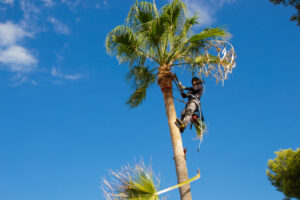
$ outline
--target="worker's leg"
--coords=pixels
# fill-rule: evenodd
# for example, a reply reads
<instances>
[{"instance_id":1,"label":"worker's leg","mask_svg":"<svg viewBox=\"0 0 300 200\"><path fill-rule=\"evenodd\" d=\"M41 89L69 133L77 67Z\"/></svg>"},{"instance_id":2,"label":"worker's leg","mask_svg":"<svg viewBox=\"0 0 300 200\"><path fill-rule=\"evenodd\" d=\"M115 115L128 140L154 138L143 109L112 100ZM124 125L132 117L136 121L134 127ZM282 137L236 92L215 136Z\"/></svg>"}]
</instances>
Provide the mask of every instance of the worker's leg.
<instances>
[{"instance_id":1,"label":"worker's leg","mask_svg":"<svg viewBox=\"0 0 300 200\"><path fill-rule=\"evenodd\" d=\"M193 114L197 108L197 103L194 101L189 101L186 106L185 110L185 114L182 120L185 126L187 126L189 123L191 119Z\"/></svg>"},{"instance_id":2,"label":"worker's leg","mask_svg":"<svg viewBox=\"0 0 300 200\"><path fill-rule=\"evenodd\" d=\"M185 107L182 111L181 114L181 118L179 119L183 120L184 116L185 118L186 110L186 105Z\"/></svg>"}]
</instances>

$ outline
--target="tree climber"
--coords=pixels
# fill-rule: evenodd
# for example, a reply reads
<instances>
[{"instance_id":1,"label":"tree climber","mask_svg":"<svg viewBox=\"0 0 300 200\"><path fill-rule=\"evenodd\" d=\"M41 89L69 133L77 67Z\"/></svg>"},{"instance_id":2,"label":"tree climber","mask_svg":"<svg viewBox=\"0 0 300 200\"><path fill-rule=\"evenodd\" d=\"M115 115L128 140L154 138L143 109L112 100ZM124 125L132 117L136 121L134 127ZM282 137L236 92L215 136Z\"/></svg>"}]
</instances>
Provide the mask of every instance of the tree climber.
<instances>
[{"instance_id":1,"label":"tree climber","mask_svg":"<svg viewBox=\"0 0 300 200\"><path fill-rule=\"evenodd\" d=\"M187 101L186 105L181 114L181 119L176 119L176 124L179 128L181 133L183 133L185 129L188 125L191 120L194 113L199 109L200 103L200 99L202 95L203 91L203 81L197 77L193 77L192 80L192 86L194 87L183 87L179 81L179 86L181 90L181 96L184 98L188 98L188 103ZM205 121L204 120L202 113L200 113L201 115L201 121ZM189 91L186 93L183 91L185 90Z\"/></svg>"}]
</instances>

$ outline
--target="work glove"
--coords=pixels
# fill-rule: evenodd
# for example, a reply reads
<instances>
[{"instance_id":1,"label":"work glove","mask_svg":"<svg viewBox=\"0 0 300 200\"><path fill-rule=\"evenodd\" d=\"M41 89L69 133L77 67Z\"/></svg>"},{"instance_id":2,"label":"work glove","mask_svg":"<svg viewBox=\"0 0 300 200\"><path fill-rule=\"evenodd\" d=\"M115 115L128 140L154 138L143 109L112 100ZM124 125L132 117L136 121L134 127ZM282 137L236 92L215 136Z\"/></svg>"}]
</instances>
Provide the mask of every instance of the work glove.
<instances>
[{"instance_id":1,"label":"work glove","mask_svg":"<svg viewBox=\"0 0 300 200\"><path fill-rule=\"evenodd\" d=\"M178 85L181 90L185 89L186 87L181 84L183 83L179 82L178 81Z\"/></svg>"}]
</instances>

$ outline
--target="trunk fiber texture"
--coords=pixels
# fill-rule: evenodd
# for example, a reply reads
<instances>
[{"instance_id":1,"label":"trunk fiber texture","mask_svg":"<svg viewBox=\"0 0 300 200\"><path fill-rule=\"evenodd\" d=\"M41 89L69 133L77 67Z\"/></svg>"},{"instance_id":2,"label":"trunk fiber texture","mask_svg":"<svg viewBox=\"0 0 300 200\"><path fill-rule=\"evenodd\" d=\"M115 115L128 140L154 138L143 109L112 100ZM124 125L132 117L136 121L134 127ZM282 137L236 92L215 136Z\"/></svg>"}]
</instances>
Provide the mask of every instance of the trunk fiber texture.
<instances>
[{"instance_id":1,"label":"trunk fiber texture","mask_svg":"<svg viewBox=\"0 0 300 200\"><path fill-rule=\"evenodd\" d=\"M162 76L158 78L158 83L160 86L163 94L166 112L169 126L173 149L178 183L181 183L188 180L188 175L186 162L184 154L182 141L181 134L178 128L175 124L176 118L176 113L172 91L172 78L170 78L171 74L167 75L169 73L164 73L162 78ZM179 188L180 192L181 200L192 200L192 198L190 188L190 184L187 184ZM170 72L169 69L165 70Z\"/></svg>"}]
</instances>

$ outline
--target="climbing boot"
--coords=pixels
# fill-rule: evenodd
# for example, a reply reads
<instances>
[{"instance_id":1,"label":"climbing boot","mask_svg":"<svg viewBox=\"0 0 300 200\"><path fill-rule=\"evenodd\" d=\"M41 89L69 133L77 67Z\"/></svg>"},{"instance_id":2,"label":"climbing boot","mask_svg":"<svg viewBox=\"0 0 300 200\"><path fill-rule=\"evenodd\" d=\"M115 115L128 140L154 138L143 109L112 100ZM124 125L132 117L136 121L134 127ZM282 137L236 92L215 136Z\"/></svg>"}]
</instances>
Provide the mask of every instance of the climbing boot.
<instances>
[{"instance_id":1,"label":"climbing boot","mask_svg":"<svg viewBox=\"0 0 300 200\"><path fill-rule=\"evenodd\" d=\"M179 129L181 133L183 133L186 127L186 125L181 121L183 120L178 119L177 118L175 123L176 125Z\"/></svg>"}]
</instances>

